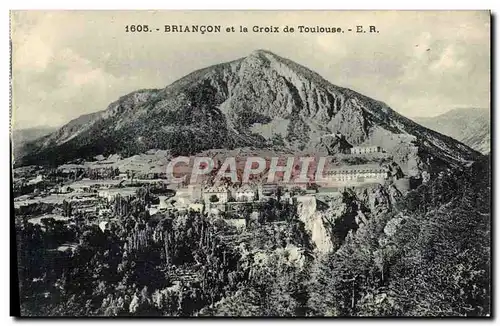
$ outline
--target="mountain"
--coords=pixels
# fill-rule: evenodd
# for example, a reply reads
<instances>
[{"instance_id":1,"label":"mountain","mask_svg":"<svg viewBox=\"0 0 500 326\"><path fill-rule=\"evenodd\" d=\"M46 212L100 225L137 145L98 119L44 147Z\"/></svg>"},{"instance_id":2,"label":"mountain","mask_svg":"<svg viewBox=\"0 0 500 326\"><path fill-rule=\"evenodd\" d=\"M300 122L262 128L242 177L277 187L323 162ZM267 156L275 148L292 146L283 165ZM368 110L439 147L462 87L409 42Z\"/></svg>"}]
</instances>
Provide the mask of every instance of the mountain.
<instances>
[{"instance_id":1,"label":"mountain","mask_svg":"<svg viewBox=\"0 0 500 326\"><path fill-rule=\"evenodd\" d=\"M35 128L15 129L12 130L12 137L14 142L21 143L25 143L30 142L39 138L47 135L59 129L55 127L33 127Z\"/></svg>"},{"instance_id":2,"label":"mountain","mask_svg":"<svg viewBox=\"0 0 500 326\"><path fill-rule=\"evenodd\" d=\"M23 154L16 161L20 164L43 163L59 163L78 158L88 158L100 154L119 153L123 155L133 155L153 148L170 150L173 155L192 154L208 149L221 148L231 149L240 147L269 148L269 140L279 138L285 146L297 152L315 151L328 146L321 146L322 140L329 135L341 135L347 146L371 144L381 146L411 175L438 164L453 165L476 159L479 153L451 138L428 129L397 113L385 104L348 89L333 85L314 72L296 63L264 50L257 50L246 57L193 72L162 89L139 90L124 96L109 105L107 109L75 119L57 131L26 146Z\"/></svg>"},{"instance_id":3,"label":"mountain","mask_svg":"<svg viewBox=\"0 0 500 326\"><path fill-rule=\"evenodd\" d=\"M478 109L468 108L460 108L451 110L441 115L434 117L428 117L414 118L415 121L428 128L453 138L484 154L491 152L490 138L491 134L490 127L490 110L482 108Z\"/></svg>"},{"instance_id":4,"label":"mountain","mask_svg":"<svg viewBox=\"0 0 500 326\"><path fill-rule=\"evenodd\" d=\"M53 127L36 127L32 128L18 129L13 129L11 139L12 137L13 152L16 157L17 154L25 144L47 135L57 130L57 128Z\"/></svg>"}]
</instances>

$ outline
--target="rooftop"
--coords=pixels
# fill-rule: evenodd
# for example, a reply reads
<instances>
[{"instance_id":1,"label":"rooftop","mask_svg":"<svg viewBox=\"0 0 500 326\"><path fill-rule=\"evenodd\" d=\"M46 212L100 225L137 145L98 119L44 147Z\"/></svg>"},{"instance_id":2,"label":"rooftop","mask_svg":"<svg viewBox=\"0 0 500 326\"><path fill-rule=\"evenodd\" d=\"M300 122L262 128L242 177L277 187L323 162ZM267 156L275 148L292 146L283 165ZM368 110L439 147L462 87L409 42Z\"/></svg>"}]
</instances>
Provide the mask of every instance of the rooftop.
<instances>
[{"instance_id":1,"label":"rooftop","mask_svg":"<svg viewBox=\"0 0 500 326\"><path fill-rule=\"evenodd\" d=\"M204 190L205 193L218 193L227 192L229 191L227 187L219 186L220 187L213 186L215 187L209 187L205 189Z\"/></svg>"},{"instance_id":2,"label":"rooftop","mask_svg":"<svg viewBox=\"0 0 500 326\"><path fill-rule=\"evenodd\" d=\"M365 170L386 170L386 168L377 164L363 164L359 165L352 165L336 166L332 166L326 169L325 172L334 171L344 171Z\"/></svg>"},{"instance_id":3,"label":"rooftop","mask_svg":"<svg viewBox=\"0 0 500 326\"><path fill-rule=\"evenodd\" d=\"M370 148L379 147L381 146L375 145L363 145L361 146L354 146L351 148Z\"/></svg>"}]
</instances>

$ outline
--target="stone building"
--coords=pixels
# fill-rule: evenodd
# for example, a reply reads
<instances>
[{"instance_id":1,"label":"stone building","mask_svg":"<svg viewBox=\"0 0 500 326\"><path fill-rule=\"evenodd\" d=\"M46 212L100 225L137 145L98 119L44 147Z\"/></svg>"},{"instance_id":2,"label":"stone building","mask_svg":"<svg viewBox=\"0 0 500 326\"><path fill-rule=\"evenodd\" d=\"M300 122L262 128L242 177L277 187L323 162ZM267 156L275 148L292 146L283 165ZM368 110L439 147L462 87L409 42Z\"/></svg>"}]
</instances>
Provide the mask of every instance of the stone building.
<instances>
[{"instance_id":1,"label":"stone building","mask_svg":"<svg viewBox=\"0 0 500 326\"><path fill-rule=\"evenodd\" d=\"M324 172L327 185L331 187L340 186L354 186L369 183L383 183L388 177L388 173L387 168L376 165L364 164L366 165L358 165L334 167Z\"/></svg>"},{"instance_id":2,"label":"stone building","mask_svg":"<svg viewBox=\"0 0 500 326\"><path fill-rule=\"evenodd\" d=\"M278 184L274 183L265 183L267 184L262 184L260 187L261 196L268 196L275 195L277 192L279 187Z\"/></svg>"},{"instance_id":3,"label":"stone building","mask_svg":"<svg viewBox=\"0 0 500 326\"><path fill-rule=\"evenodd\" d=\"M227 203L230 197L230 192L228 188L226 187L221 186L219 187L210 187L203 190L203 201L206 203L211 203L210 198L211 200L212 196L216 196L218 200L218 203Z\"/></svg>"},{"instance_id":4,"label":"stone building","mask_svg":"<svg viewBox=\"0 0 500 326\"><path fill-rule=\"evenodd\" d=\"M236 201L246 202L251 201L253 201L256 197L257 191L251 187L246 185L235 191L235 197Z\"/></svg>"},{"instance_id":5,"label":"stone building","mask_svg":"<svg viewBox=\"0 0 500 326\"><path fill-rule=\"evenodd\" d=\"M377 153L382 152L382 148L379 146L356 146L351 148L350 149L350 153L353 154L362 154Z\"/></svg>"}]
</instances>

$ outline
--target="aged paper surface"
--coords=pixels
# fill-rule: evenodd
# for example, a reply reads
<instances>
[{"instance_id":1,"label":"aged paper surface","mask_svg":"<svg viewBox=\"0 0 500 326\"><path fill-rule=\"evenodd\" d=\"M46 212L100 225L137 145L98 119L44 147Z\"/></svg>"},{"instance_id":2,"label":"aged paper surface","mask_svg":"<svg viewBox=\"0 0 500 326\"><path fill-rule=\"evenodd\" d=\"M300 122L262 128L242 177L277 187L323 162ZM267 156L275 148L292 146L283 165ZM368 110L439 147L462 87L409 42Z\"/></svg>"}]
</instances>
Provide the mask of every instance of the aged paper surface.
<instances>
[{"instance_id":1,"label":"aged paper surface","mask_svg":"<svg viewBox=\"0 0 500 326\"><path fill-rule=\"evenodd\" d=\"M13 217L16 239L17 272L19 316L255 316L259 317L370 316L490 316L490 194L490 11L11 11L11 117Z\"/></svg>"}]
</instances>

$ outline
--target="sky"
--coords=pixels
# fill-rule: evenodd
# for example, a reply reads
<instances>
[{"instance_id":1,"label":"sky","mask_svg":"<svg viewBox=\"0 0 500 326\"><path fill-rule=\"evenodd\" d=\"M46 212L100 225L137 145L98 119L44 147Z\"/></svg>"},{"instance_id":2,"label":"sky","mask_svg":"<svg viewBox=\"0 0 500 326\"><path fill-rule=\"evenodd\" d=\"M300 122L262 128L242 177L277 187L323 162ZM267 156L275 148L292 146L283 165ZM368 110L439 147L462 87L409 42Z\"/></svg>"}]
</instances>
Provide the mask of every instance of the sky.
<instances>
[{"instance_id":1,"label":"sky","mask_svg":"<svg viewBox=\"0 0 500 326\"><path fill-rule=\"evenodd\" d=\"M58 127L81 115L101 110L120 97L135 90L147 88L162 88L197 69L247 56L256 49L265 49L314 70L335 85L349 88L386 103L395 110L408 117L436 116L454 108L471 107L490 108L490 15L488 11L140 11L12 11L11 16L12 67L12 124L15 129L47 126ZM299 25L341 27L346 33L252 33L252 26L275 26L281 29L287 25L295 28ZM163 33L165 24L202 25L222 25L222 33ZM146 33L126 33L125 25L146 24L155 31ZM348 27L355 30L357 25L375 25L379 33L361 33L347 32ZM234 26L237 31L240 25L248 27L249 33L225 32L226 27Z\"/></svg>"}]
</instances>

